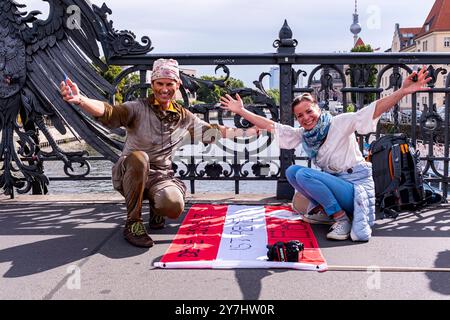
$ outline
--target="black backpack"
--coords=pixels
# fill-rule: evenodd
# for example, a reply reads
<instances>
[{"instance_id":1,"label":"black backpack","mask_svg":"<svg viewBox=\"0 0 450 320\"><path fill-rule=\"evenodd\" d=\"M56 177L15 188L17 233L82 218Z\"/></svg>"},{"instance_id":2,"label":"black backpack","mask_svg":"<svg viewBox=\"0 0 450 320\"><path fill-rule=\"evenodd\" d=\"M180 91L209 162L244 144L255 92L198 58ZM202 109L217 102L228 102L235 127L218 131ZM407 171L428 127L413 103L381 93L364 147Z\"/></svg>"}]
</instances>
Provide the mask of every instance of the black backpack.
<instances>
[{"instance_id":1,"label":"black backpack","mask_svg":"<svg viewBox=\"0 0 450 320\"><path fill-rule=\"evenodd\" d=\"M381 137L370 144L368 159L372 164L373 179L375 184L376 206L380 213L382 218L387 217L396 218L399 212L408 210L415 210L425 205L427 202L422 173L422 169L419 162L419 152L415 151L409 140L405 134L390 134Z\"/></svg>"}]
</instances>

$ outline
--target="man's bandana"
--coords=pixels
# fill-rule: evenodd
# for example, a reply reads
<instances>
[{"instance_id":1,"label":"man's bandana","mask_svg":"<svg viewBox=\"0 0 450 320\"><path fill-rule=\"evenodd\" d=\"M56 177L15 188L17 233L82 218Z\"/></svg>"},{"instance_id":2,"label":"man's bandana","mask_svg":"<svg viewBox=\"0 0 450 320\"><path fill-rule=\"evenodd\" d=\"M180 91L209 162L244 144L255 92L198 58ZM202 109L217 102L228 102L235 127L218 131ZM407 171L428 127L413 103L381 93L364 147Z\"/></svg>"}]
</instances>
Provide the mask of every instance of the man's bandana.
<instances>
[{"instance_id":1,"label":"man's bandana","mask_svg":"<svg viewBox=\"0 0 450 320\"><path fill-rule=\"evenodd\" d=\"M153 67L151 78L151 81L164 78L167 79L172 79L178 81L180 81L179 69L177 60L172 59L159 59L154 62Z\"/></svg>"}]
</instances>

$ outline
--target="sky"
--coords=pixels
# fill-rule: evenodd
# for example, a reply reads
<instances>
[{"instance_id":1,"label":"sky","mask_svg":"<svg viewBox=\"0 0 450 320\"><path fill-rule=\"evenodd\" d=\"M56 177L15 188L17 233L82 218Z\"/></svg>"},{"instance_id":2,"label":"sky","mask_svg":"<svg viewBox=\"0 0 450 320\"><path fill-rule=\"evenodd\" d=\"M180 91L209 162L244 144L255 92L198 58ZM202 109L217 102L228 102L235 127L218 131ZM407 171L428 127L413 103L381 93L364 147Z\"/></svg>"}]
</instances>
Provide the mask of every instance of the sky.
<instances>
[{"instance_id":1,"label":"sky","mask_svg":"<svg viewBox=\"0 0 450 320\"><path fill-rule=\"evenodd\" d=\"M297 53L318 53L349 52L353 45L353 36L348 29L352 23L355 5L354 0L233 0L113 0L106 2L112 13L110 17L114 23L114 28L118 30L129 30L135 33L138 39L145 35L150 37L154 49L151 54L190 53L272 53L277 50L271 45L278 37L278 33L286 18L293 33L293 38L298 40ZM422 26L435 0L358 0L359 21L362 28L360 35L364 42L383 51L390 48L396 22L402 27L417 27ZM247 86L253 87L252 82L258 79L260 73L269 71L270 66L230 66L231 76L243 80ZM42 19L46 17L48 10L48 4L42 0L15 0L28 6L27 10L43 10ZM191 66L198 70L198 75L206 74L213 75L215 66L207 67ZM90 0L100 6L106 1ZM308 69L296 65L295 68Z\"/></svg>"}]
</instances>

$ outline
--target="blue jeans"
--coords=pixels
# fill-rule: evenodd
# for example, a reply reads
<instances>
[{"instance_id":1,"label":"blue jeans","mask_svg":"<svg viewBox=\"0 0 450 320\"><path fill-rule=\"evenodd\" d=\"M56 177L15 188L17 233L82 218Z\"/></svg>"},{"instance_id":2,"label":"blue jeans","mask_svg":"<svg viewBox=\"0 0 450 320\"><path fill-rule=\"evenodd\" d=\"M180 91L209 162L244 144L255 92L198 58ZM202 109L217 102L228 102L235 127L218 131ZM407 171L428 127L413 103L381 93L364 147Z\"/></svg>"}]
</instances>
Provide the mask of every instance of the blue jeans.
<instances>
[{"instance_id":1,"label":"blue jeans","mask_svg":"<svg viewBox=\"0 0 450 320\"><path fill-rule=\"evenodd\" d=\"M353 184L331 174L306 167L298 165L291 165L286 171L286 178L293 187L311 201L314 206L321 205L324 209L327 215L331 216L332 215L343 209L348 214L353 214L354 204L354 188Z\"/></svg>"}]
</instances>

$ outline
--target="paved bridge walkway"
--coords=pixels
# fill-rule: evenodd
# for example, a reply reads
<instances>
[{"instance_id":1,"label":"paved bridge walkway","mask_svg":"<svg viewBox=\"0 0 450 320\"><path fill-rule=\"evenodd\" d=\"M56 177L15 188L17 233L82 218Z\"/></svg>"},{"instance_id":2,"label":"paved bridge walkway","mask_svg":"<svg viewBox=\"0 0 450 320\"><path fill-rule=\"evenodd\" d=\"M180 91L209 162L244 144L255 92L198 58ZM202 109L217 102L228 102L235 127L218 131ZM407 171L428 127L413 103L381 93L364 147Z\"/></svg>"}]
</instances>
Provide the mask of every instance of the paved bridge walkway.
<instances>
[{"instance_id":1,"label":"paved bridge walkway","mask_svg":"<svg viewBox=\"0 0 450 320\"><path fill-rule=\"evenodd\" d=\"M166 228L151 235L157 243L152 249L140 249L128 245L122 237L122 226L125 216L125 208L121 196L91 194L85 195L50 196L19 196L13 200L0 195L0 299L226 299L268 299L272 300L301 299L450 299L450 205L432 207L420 212L402 214L397 220L378 220L374 229L374 236L369 243L337 242L329 241L325 238L327 226L313 226L317 239L331 270L323 273L288 270L239 269L235 270L168 270L154 269L151 264L160 259L176 233L184 215L176 221L169 221ZM188 198L188 208L193 203L284 204L266 195L198 194ZM73 276L78 273L80 281Z\"/></svg>"}]
</instances>

